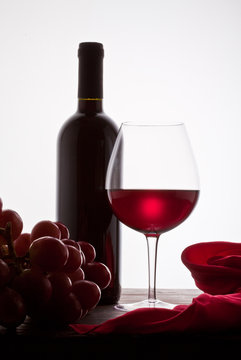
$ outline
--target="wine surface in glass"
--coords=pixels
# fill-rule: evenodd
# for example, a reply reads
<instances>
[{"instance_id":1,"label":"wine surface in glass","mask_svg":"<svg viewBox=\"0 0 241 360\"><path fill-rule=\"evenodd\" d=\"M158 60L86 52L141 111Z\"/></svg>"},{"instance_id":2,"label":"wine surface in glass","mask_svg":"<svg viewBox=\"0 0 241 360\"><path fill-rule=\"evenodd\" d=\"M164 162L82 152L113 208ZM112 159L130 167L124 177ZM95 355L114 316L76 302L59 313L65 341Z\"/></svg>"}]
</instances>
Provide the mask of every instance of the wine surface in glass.
<instances>
[{"instance_id":1,"label":"wine surface in glass","mask_svg":"<svg viewBox=\"0 0 241 360\"><path fill-rule=\"evenodd\" d=\"M122 223L134 229L150 236L153 232L153 235L160 234L169 230L175 227L185 220L189 216L198 200L199 190L167 190L121 189L117 189L113 190L109 190L108 195L113 211Z\"/></svg>"}]
</instances>

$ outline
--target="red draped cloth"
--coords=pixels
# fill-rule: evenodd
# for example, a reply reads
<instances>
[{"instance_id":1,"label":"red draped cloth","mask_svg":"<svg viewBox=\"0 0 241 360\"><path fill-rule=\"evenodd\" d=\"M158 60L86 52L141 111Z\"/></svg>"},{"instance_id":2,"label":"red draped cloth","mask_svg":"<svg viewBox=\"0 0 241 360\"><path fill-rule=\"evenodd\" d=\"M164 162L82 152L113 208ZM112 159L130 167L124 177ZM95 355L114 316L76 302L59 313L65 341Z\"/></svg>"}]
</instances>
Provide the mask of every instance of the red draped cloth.
<instances>
[{"instance_id":1,"label":"red draped cloth","mask_svg":"<svg viewBox=\"0 0 241 360\"><path fill-rule=\"evenodd\" d=\"M187 305L177 305L174 309L144 308L131 311L98 325L73 324L69 325L80 334L92 333L93 334L107 334L111 333L126 334L148 334L155 333L187 331L195 332L208 332L241 329L241 244L226 242L208 242L191 245L184 250L181 257L184 264L190 271L195 283L204 293L194 298L191 304Z\"/></svg>"}]
</instances>

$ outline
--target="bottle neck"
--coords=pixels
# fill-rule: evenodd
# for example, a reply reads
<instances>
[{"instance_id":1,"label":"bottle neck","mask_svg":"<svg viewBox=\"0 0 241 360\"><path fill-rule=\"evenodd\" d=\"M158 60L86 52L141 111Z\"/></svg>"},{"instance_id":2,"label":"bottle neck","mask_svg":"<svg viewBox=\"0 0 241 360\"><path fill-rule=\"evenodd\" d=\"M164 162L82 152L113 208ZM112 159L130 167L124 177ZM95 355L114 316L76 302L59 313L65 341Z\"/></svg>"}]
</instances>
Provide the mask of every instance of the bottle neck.
<instances>
[{"instance_id":1,"label":"bottle neck","mask_svg":"<svg viewBox=\"0 0 241 360\"><path fill-rule=\"evenodd\" d=\"M103 58L104 56L103 45L99 43L81 43L79 46L78 56L79 58L79 70L78 93L79 104L78 107L79 111L83 111L86 112L91 111L98 112L102 111L103 85Z\"/></svg>"},{"instance_id":2,"label":"bottle neck","mask_svg":"<svg viewBox=\"0 0 241 360\"><path fill-rule=\"evenodd\" d=\"M99 113L103 112L103 99L95 98L87 98L89 99L83 98L79 98L78 100L78 104L77 111L81 113Z\"/></svg>"}]
</instances>

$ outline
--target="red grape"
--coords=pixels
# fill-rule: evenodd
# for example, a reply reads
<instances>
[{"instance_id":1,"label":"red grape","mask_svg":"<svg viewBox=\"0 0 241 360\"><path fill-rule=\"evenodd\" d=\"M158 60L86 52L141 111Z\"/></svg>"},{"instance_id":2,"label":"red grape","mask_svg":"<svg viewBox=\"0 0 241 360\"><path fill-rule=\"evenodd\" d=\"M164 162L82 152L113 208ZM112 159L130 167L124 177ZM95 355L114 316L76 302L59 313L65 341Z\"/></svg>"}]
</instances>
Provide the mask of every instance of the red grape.
<instances>
[{"instance_id":1,"label":"red grape","mask_svg":"<svg viewBox=\"0 0 241 360\"><path fill-rule=\"evenodd\" d=\"M84 254L82 250L81 253L82 263L81 261L82 265L80 266L84 267L86 264L86 259Z\"/></svg>"},{"instance_id":2,"label":"red grape","mask_svg":"<svg viewBox=\"0 0 241 360\"><path fill-rule=\"evenodd\" d=\"M54 322L54 324L68 324L74 322L79 319L82 315L82 308L80 303L76 296L72 292L67 295L58 299L58 301L54 300L56 299L51 299L51 300L43 310L43 318L45 322Z\"/></svg>"},{"instance_id":3,"label":"red grape","mask_svg":"<svg viewBox=\"0 0 241 360\"><path fill-rule=\"evenodd\" d=\"M70 278L63 272L54 272L48 275L48 279L50 280L52 287L52 298L57 299L61 298L67 295L71 292L72 288L72 283Z\"/></svg>"},{"instance_id":4,"label":"red grape","mask_svg":"<svg viewBox=\"0 0 241 360\"><path fill-rule=\"evenodd\" d=\"M7 223L9 222L11 223L12 231L12 237L14 241L19 235L20 235L23 228L23 222L20 216L17 212L13 210L7 209L8 210L3 210L0 217L0 226L1 228L5 228ZM6 240L4 239L2 235L0 237L0 242L4 244L6 244Z\"/></svg>"},{"instance_id":5,"label":"red grape","mask_svg":"<svg viewBox=\"0 0 241 360\"><path fill-rule=\"evenodd\" d=\"M10 270L6 262L1 259L0 260L0 287L1 287L7 284L7 283L10 279Z\"/></svg>"},{"instance_id":6,"label":"red grape","mask_svg":"<svg viewBox=\"0 0 241 360\"><path fill-rule=\"evenodd\" d=\"M75 282L73 285L73 292L76 296L80 303L82 308L89 311L95 308L99 301L101 296L101 291L99 287L96 283L86 280L82 280Z\"/></svg>"},{"instance_id":7,"label":"red grape","mask_svg":"<svg viewBox=\"0 0 241 360\"><path fill-rule=\"evenodd\" d=\"M111 274L109 269L105 264L98 262L93 262L85 265L84 270L86 279L94 282L99 286L101 290L107 288L110 283L111 279Z\"/></svg>"},{"instance_id":8,"label":"red grape","mask_svg":"<svg viewBox=\"0 0 241 360\"><path fill-rule=\"evenodd\" d=\"M80 244L82 252L84 253L86 261L86 263L93 262L96 256L96 252L94 246L91 244L87 242L83 241L78 241L79 245Z\"/></svg>"},{"instance_id":9,"label":"red grape","mask_svg":"<svg viewBox=\"0 0 241 360\"><path fill-rule=\"evenodd\" d=\"M0 324L3 326L8 328L12 327L16 327L21 324L24 320L26 316L26 311L24 303L24 301L19 293L14 290L10 288L6 287L0 291Z\"/></svg>"},{"instance_id":10,"label":"red grape","mask_svg":"<svg viewBox=\"0 0 241 360\"><path fill-rule=\"evenodd\" d=\"M81 266L81 262L82 260L80 251L79 251L74 247L70 245L65 245L68 250L69 255L66 263L63 268L64 271L67 272L72 272L76 270Z\"/></svg>"},{"instance_id":11,"label":"red grape","mask_svg":"<svg viewBox=\"0 0 241 360\"><path fill-rule=\"evenodd\" d=\"M66 239L61 239L64 244L74 246L77 250L81 251L81 248L78 242L74 241L75 240L68 239L64 238Z\"/></svg>"},{"instance_id":12,"label":"red grape","mask_svg":"<svg viewBox=\"0 0 241 360\"><path fill-rule=\"evenodd\" d=\"M22 233L14 242L14 246L15 252L18 257L22 257L26 255L29 249L31 242L30 238L30 234L28 233Z\"/></svg>"},{"instance_id":13,"label":"red grape","mask_svg":"<svg viewBox=\"0 0 241 360\"><path fill-rule=\"evenodd\" d=\"M63 301L58 303L59 313L59 314L58 320L62 320L60 321L68 324L75 321L82 316L82 309L81 305L79 301L74 293L70 293L67 297L63 298Z\"/></svg>"},{"instance_id":14,"label":"red grape","mask_svg":"<svg viewBox=\"0 0 241 360\"><path fill-rule=\"evenodd\" d=\"M67 274L70 279L73 285L76 281L83 280L85 279L85 274L82 268L80 266L76 271L72 272L68 272Z\"/></svg>"},{"instance_id":15,"label":"red grape","mask_svg":"<svg viewBox=\"0 0 241 360\"><path fill-rule=\"evenodd\" d=\"M52 293L52 286L50 281L40 270L35 268L36 269L29 269L25 270L18 276L14 280L12 285L15 290L20 293L27 305L28 314L32 314L40 308L50 300Z\"/></svg>"},{"instance_id":16,"label":"red grape","mask_svg":"<svg viewBox=\"0 0 241 360\"><path fill-rule=\"evenodd\" d=\"M41 220L43 221L39 221L33 228L31 232L31 242L35 240L36 239L46 236L49 236L54 237L60 239L61 235L61 232L59 228L54 222L47 220Z\"/></svg>"},{"instance_id":17,"label":"red grape","mask_svg":"<svg viewBox=\"0 0 241 360\"><path fill-rule=\"evenodd\" d=\"M60 222L55 222L55 223L58 227L61 233L61 235L60 239L68 239L70 238L70 234L68 229L65 225Z\"/></svg>"},{"instance_id":18,"label":"red grape","mask_svg":"<svg viewBox=\"0 0 241 360\"><path fill-rule=\"evenodd\" d=\"M68 249L66 245L64 245L62 241L56 238L48 236L43 237L33 241L29 249L30 259L31 264L39 266L43 270L49 272L61 270L67 261L68 259Z\"/></svg>"}]
</instances>

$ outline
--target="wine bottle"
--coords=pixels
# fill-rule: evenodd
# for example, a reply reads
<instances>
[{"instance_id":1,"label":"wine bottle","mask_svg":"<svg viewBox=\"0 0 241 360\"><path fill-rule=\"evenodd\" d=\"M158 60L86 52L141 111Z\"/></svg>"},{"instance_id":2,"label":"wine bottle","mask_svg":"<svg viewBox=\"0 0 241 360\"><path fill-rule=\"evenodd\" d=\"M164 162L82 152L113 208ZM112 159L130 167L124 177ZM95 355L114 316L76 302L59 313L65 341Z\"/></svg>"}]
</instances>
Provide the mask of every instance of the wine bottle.
<instances>
[{"instance_id":1,"label":"wine bottle","mask_svg":"<svg viewBox=\"0 0 241 360\"><path fill-rule=\"evenodd\" d=\"M90 42L80 43L78 52L79 62L78 106L75 114L70 117L62 127L58 137L57 160L57 219L68 227L72 240L89 242L95 247L97 255L96 260L102 262L108 266L112 275L112 279L108 288L102 291L101 304L116 304L120 296L120 264L119 253L120 241L119 222L112 212L105 188L105 179L108 163L117 135L117 128L113 121L104 113L102 105L103 99L103 62L104 52L102 43Z\"/></svg>"}]
</instances>

